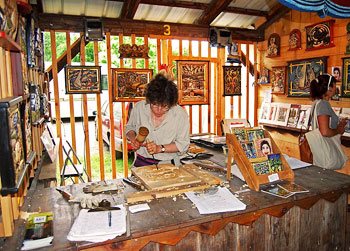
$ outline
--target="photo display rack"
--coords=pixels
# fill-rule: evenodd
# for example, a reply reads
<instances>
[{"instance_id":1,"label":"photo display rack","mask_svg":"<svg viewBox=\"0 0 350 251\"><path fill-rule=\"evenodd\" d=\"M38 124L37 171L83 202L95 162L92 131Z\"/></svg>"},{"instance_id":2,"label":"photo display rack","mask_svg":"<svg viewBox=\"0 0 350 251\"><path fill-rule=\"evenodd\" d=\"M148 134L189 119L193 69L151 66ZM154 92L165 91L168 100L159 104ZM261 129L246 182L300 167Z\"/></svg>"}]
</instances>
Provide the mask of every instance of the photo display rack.
<instances>
[{"instance_id":1,"label":"photo display rack","mask_svg":"<svg viewBox=\"0 0 350 251\"><path fill-rule=\"evenodd\" d=\"M270 134L265 130L262 129L265 137L270 139L272 150L273 148L273 154L279 154L282 165L282 170L277 172L273 172L264 174L257 174L252 164L253 162L249 160L247 156L235 134L227 133L226 136L226 142L228 149L227 174L227 179L230 179L231 175L231 168L232 160L234 159L244 178L246 182L250 189L257 191L259 191L261 184L271 183L279 180L294 181L294 172L290 167L288 163L279 149ZM257 162L260 158L256 158Z\"/></svg>"}]
</instances>

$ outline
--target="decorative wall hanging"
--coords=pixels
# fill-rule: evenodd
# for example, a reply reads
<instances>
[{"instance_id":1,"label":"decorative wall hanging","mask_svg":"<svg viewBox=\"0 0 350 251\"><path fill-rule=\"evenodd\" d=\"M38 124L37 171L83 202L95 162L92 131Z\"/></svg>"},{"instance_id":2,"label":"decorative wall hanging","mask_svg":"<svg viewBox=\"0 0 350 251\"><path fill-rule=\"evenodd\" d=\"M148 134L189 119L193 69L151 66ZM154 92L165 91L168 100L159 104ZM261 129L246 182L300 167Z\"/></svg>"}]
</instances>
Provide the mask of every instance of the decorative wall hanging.
<instances>
[{"instance_id":1,"label":"decorative wall hanging","mask_svg":"<svg viewBox=\"0 0 350 251\"><path fill-rule=\"evenodd\" d=\"M348 55L346 54L350 54L350 21L347 25L346 30L347 28L347 39L346 50L345 54Z\"/></svg>"},{"instance_id":2,"label":"decorative wall hanging","mask_svg":"<svg viewBox=\"0 0 350 251\"><path fill-rule=\"evenodd\" d=\"M226 63L231 63L229 64L237 63L241 63L241 58L238 52L238 45L235 43L233 42L227 46L227 50L228 54L227 56Z\"/></svg>"},{"instance_id":3,"label":"decorative wall hanging","mask_svg":"<svg viewBox=\"0 0 350 251\"><path fill-rule=\"evenodd\" d=\"M304 1L296 0L279 0L279 2L288 7L299 11L308 12L315 12L322 18L328 15L335 18L346 18L350 17L350 2L346 0L302 0Z\"/></svg>"},{"instance_id":4,"label":"decorative wall hanging","mask_svg":"<svg viewBox=\"0 0 350 251\"><path fill-rule=\"evenodd\" d=\"M97 93L101 93L101 66L65 66L66 91L66 94L78 94Z\"/></svg>"},{"instance_id":5,"label":"decorative wall hanging","mask_svg":"<svg viewBox=\"0 0 350 251\"><path fill-rule=\"evenodd\" d=\"M270 83L270 78L269 69L265 67L263 67L263 72L262 70L261 76L258 81L258 84L266 84Z\"/></svg>"},{"instance_id":6,"label":"decorative wall hanging","mask_svg":"<svg viewBox=\"0 0 350 251\"><path fill-rule=\"evenodd\" d=\"M120 58L149 58L148 53L150 49L146 44L139 45L133 44L134 45L126 44L122 44L119 48Z\"/></svg>"},{"instance_id":7,"label":"decorative wall hanging","mask_svg":"<svg viewBox=\"0 0 350 251\"><path fill-rule=\"evenodd\" d=\"M241 90L241 66L223 66L224 86L224 96L231 96L242 95Z\"/></svg>"},{"instance_id":8,"label":"decorative wall hanging","mask_svg":"<svg viewBox=\"0 0 350 251\"><path fill-rule=\"evenodd\" d=\"M128 101L132 102L137 101L144 99L144 91L147 85L151 81L153 70L151 69L133 69L117 68L112 69L113 83L113 89L114 101Z\"/></svg>"},{"instance_id":9,"label":"decorative wall hanging","mask_svg":"<svg viewBox=\"0 0 350 251\"><path fill-rule=\"evenodd\" d=\"M178 83L179 97L179 104L181 105L204 104L208 104L209 100L208 98L209 94L209 61L196 61L178 60L177 63Z\"/></svg>"},{"instance_id":10,"label":"decorative wall hanging","mask_svg":"<svg viewBox=\"0 0 350 251\"><path fill-rule=\"evenodd\" d=\"M318 57L320 58L302 59L304 60L292 61L288 62L287 71L288 96L293 97L308 97L310 94L310 84L313 79L322 74L326 73L327 65L327 57Z\"/></svg>"},{"instance_id":11,"label":"decorative wall hanging","mask_svg":"<svg viewBox=\"0 0 350 251\"><path fill-rule=\"evenodd\" d=\"M346 57L348 58L342 58L343 62L343 78L342 85L341 96L344 97L350 97L350 57Z\"/></svg>"},{"instance_id":12,"label":"decorative wall hanging","mask_svg":"<svg viewBox=\"0 0 350 251\"><path fill-rule=\"evenodd\" d=\"M272 93L277 94L284 94L285 92L285 87L286 71L286 67L272 67L271 82L272 86L271 84Z\"/></svg>"},{"instance_id":13,"label":"decorative wall hanging","mask_svg":"<svg viewBox=\"0 0 350 251\"><path fill-rule=\"evenodd\" d=\"M295 50L301 49L301 34L300 30L296 29L295 29L291 31L289 37L289 49L290 51Z\"/></svg>"},{"instance_id":14,"label":"decorative wall hanging","mask_svg":"<svg viewBox=\"0 0 350 251\"><path fill-rule=\"evenodd\" d=\"M334 45L333 34L334 36L333 28L334 20L329 20L327 21L326 21L311 25L305 27L306 35L306 50L312 50L324 48L332 47L336 46Z\"/></svg>"},{"instance_id":15,"label":"decorative wall hanging","mask_svg":"<svg viewBox=\"0 0 350 251\"><path fill-rule=\"evenodd\" d=\"M269 36L268 41L267 56L265 57L275 57L280 56L280 36L276 33L274 33Z\"/></svg>"}]
</instances>

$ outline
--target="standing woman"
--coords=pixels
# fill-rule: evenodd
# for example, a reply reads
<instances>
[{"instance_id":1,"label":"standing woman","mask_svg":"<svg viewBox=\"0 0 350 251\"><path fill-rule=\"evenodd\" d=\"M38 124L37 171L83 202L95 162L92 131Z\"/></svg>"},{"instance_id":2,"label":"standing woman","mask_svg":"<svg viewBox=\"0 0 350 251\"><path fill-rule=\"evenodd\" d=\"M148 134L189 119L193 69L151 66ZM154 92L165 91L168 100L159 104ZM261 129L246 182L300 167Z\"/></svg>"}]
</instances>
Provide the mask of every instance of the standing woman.
<instances>
[{"instance_id":1,"label":"standing woman","mask_svg":"<svg viewBox=\"0 0 350 251\"><path fill-rule=\"evenodd\" d=\"M132 110L130 118L126 126L126 135L137 155L133 164L134 167L166 163L172 163L177 166L180 165L180 156L187 151L190 143L189 128L189 118L187 112L177 104L178 100L178 91L176 85L162 74L157 74L147 86L145 92L146 100L139 101ZM149 131L148 137L149 143L139 143L136 139L137 133L140 127L146 127Z\"/></svg>"},{"instance_id":2,"label":"standing woman","mask_svg":"<svg viewBox=\"0 0 350 251\"><path fill-rule=\"evenodd\" d=\"M328 75L320 75L310 83L310 93L312 100L314 100L310 119L312 120L312 127L313 129L318 127L320 134L325 138L322 142L317 140L317 134L306 134L306 136L313 154L313 163L321 167L329 169L338 169L343 168L346 163L346 156L340 144L340 136L345 132L346 119L340 121L338 116L336 115L329 102L329 100L336 92L336 80L333 76L326 74ZM334 142L324 146L322 145L325 141L330 142Z\"/></svg>"}]
</instances>

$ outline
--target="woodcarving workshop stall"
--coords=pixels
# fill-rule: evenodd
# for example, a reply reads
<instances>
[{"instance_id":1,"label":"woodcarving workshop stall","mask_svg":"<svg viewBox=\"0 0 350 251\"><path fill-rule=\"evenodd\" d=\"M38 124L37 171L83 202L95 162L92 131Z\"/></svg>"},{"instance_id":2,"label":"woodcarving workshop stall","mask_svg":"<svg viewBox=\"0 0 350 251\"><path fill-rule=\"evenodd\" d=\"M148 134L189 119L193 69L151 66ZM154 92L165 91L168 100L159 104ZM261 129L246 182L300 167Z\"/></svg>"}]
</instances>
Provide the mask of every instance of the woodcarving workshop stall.
<instances>
[{"instance_id":1,"label":"woodcarving workshop stall","mask_svg":"<svg viewBox=\"0 0 350 251\"><path fill-rule=\"evenodd\" d=\"M339 117L350 119L350 3L342 0L327 0L304 12L294 0L262 0L242 1L220 0L96 0L54 1L0 0L0 238L0 248L6 250L164 250L348 250L350 246L350 224L348 195L350 188L350 122L341 137L343 149L348 159L343 169L327 170L301 160L299 136L306 131L311 112L310 82L319 75L330 73L337 78L337 94L329 102ZM175 82L179 96L178 103L189 115L190 147L181 157L181 165L164 164L130 167L135 156L125 136L126 124L136 103L144 99L144 89L158 72ZM149 140L148 129L138 131L141 143ZM315 3L305 0L305 5Z\"/></svg>"}]
</instances>

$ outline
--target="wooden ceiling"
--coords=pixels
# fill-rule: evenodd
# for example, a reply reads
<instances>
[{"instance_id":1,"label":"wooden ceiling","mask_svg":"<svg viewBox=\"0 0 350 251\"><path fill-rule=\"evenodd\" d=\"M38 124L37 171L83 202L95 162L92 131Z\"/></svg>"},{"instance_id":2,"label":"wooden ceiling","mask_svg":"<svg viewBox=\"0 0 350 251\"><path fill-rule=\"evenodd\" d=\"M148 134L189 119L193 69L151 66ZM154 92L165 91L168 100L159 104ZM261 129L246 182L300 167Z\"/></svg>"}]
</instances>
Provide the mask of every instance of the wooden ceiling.
<instances>
[{"instance_id":1,"label":"wooden ceiling","mask_svg":"<svg viewBox=\"0 0 350 251\"><path fill-rule=\"evenodd\" d=\"M288 12L288 8L280 4L275 0L160 0L76 0L72 1L68 0L37 0L36 4L32 4L36 12L39 22L39 26L44 30L68 30L76 32L84 32L84 19L89 18L98 18L103 21L105 32L109 32L113 35L122 34L134 34L138 36L149 35L164 35L165 30L164 25L169 25L172 37L209 38L209 27L226 27L232 31L232 36L234 40L252 41L260 41L264 40L264 30L271 24ZM265 21L260 26L255 29L249 26L262 17Z\"/></svg>"}]
</instances>

